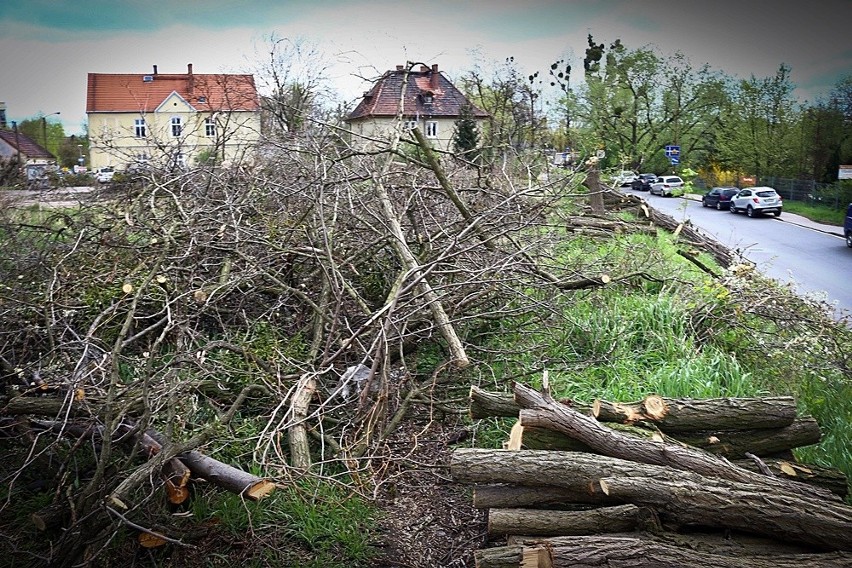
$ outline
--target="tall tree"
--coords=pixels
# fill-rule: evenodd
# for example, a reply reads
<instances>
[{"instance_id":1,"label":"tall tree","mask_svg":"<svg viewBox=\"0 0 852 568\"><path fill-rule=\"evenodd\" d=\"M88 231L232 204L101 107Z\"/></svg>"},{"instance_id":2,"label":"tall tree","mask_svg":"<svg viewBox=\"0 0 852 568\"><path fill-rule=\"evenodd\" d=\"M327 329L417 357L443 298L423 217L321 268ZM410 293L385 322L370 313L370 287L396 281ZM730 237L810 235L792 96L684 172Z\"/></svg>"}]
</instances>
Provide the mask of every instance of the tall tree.
<instances>
[{"instance_id":1,"label":"tall tree","mask_svg":"<svg viewBox=\"0 0 852 568\"><path fill-rule=\"evenodd\" d=\"M465 104L461 110L459 119L455 123L455 131L453 139L454 150L464 158L470 161L475 161L478 154L479 138L479 134L472 108L469 104Z\"/></svg>"}]
</instances>

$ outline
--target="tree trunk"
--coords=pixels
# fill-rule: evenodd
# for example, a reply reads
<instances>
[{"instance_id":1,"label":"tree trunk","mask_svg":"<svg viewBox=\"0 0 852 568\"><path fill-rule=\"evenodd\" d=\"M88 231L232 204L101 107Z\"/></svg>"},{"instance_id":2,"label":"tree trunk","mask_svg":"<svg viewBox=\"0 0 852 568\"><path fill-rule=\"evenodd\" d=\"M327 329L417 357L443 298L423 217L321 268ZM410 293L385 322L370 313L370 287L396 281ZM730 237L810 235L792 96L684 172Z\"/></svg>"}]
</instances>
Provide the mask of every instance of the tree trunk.
<instances>
[{"instance_id":1,"label":"tree trunk","mask_svg":"<svg viewBox=\"0 0 852 568\"><path fill-rule=\"evenodd\" d=\"M631 504L580 511L561 511L513 508L509 509L493 508L489 510L488 521L488 534L493 537L511 534L518 535L592 535L602 533L627 532L635 530L644 517L650 516L649 512Z\"/></svg>"},{"instance_id":2,"label":"tree trunk","mask_svg":"<svg viewBox=\"0 0 852 568\"><path fill-rule=\"evenodd\" d=\"M518 417L521 407L515 402L514 395L509 393L486 391L472 385L469 395L469 411L471 419L477 419L493 417ZM590 404L568 400L560 400L559 403L566 405L584 414L590 414L592 408Z\"/></svg>"},{"instance_id":3,"label":"tree trunk","mask_svg":"<svg viewBox=\"0 0 852 568\"><path fill-rule=\"evenodd\" d=\"M732 483L720 479L706 478L697 484L694 480L661 479L653 477L607 477L600 480L600 485L604 492L623 501L650 506L665 516L680 524L704 526L728 527L766 535L784 541L800 542L827 550L852 550L852 507L839 503L819 501L779 492L771 492L760 486Z\"/></svg>"},{"instance_id":4,"label":"tree trunk","mask_svg":"<svg viewBox=\"0 0 852 568\"><path fill-rule=\"evenodd\" d=\"M744 430L785 427L793 423L797 416L796 402L793 397L740 398L696 399L671 399L652 395L639 402L621 403L596 400L592 407L592 413L599 421L630 423L645 421L652 423L667 433L707 430L707 424L713 424L716 430Z\"/></svg>"},{"instance_id":5,"label":"tree trunk","mask_svg":"<svg viewBox=\"0 0 852 568\"><path fill-rule=\"evenodd\" d=\"M537 568L544 566L551 568L579 568L629 566L633 568L770 568L846 568L852 566L852 555L841 553L758 556L730 556L706 553L634 537L591 537L577 536L560 539L557 546L538 545L497 547L480 551L476 555L476 568ZM522 561L525 556L534 559L534 564ZM529 551L535 551L539 554L531 555ZM519 559L513 564L512 559Z\"/></svg>"},{"instance_id":6,"label":"tree trunk","mask_svg":"<svg viewBox=\"0 0 852 568\"><path fill-rule=\"evenodd\" d=\"M768 456L794 448L806 446L818 443L821 437L821 431L816 419L802 416L787 426L780 428L748 430L726 430L722 429L710 431L683 432L673 435L680 441L706 450L715 454L740 460L747 453L762 456Z\"/></svg>"},{"instance_id":7,"label":"tree trunk","mask_svg":"<svg viewBox=\"0 0 852 568\"><path fill-rule=\"evenodd\" d=\"M559 431L586 444L601 454L641 463L672 467L679 470L695 472L702 475L724 478L734 481L754 483L815 498L838 500L836 496L825 490L776 478L767 477L736 466L727 461L702 450L682 445L663 442L647 441L624 435L602 425L593 418L585 416L522 384L515 383L515 399L522 407L520 418L522 425L546 428Z\"/></svg>"}]
</instances>

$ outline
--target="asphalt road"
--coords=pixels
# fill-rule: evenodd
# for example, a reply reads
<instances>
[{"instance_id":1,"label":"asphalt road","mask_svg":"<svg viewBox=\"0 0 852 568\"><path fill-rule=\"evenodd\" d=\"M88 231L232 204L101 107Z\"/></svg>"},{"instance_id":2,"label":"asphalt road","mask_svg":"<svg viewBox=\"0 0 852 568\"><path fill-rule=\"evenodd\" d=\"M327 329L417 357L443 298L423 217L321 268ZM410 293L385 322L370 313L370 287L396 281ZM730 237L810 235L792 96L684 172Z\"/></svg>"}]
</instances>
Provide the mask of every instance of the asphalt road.
<instances>
[{"instance_id":1,"label":"asphalt road","mask_svg":"<svg viewBox=\"0 0 852 568\"><path fill-rule=\"evenodd\" d=\"M748 218L744 213L732 214L727 211L718 211L713 208L704 208L699 200L683 198L667 198L624 189L625 193L633 193L645 199L652 207L679 220L690 220L693 226L726 246L739 251L766 275L782 283L789 284L801 295L810 296L825 300L835 308L835 318L852 317L852 248L847 247L842 236L842 228L816 224L800 216L785 212L778 218L771 216Z\"/></svg>"}]
</instances>

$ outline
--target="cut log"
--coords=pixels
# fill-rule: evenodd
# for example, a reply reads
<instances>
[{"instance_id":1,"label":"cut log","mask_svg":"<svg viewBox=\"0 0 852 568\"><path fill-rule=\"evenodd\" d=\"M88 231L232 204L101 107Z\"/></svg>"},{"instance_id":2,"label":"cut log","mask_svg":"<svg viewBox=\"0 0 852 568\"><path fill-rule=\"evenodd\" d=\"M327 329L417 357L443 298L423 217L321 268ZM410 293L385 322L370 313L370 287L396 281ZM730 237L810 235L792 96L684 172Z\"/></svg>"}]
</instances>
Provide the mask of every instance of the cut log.
<instances>
[{"instance_id":1,"label":"cut log","mask_svg":"<svg viewBox=\"0 0 852 568\"><path fill-rule=\"evenodd\" d=\"M767 490L758 486L734 483L719 479L706 478L698 484L693 480L663 479L648 477L607 477L600 480L600 486L605 493L627 502L649 506L680 524L734 528L783 540L803 543L827 550L852 550L852 508L842 503L830 503Z\"/></svg>"},{"instance_id":2,"label":"cut log","mask_svg":"<svg viewBox=\"0 0 852 568\"><path fill-rule=\"evenodd\" d=\"M767 429L739 430L732 431L720 429L711 431L681 432L672 435L677 439L690 445L703 448L712 453L740 460L747 452L759 456L770 456L787 450L819 443L821 436L820 426L813 417L800 417L786 427Z\"/></svg>"},{"instance_id":3,"label":"cut log","mask_svg":"<svg viewBox=\"0 0 852 568\"><path fill-rule=\"evenodd\" d=\"M848 496L848 480L845 474L837 468L830 468L807 464L798 463L792 460L774 459L765 459L765 464L773 475L791 480L821 487L828 490L842 498ZM735 464L753 471L757 471L758 467L752 459L735 460Z\"/></svg>"},{"instance_id":4,"label":"cut log","mask_svg":"<svg viewBox=\"0 0 852 568\"><path fill-rule=\"evenodd\" d=\"M186 464L194 475L201 477L218 486L252 500L258 500L270 494L276 488L274 483L219 461L196 451L190 451L178 457Z\"/></svg>"},{"instance_id":5,"label":"cut log","mask_svg":"<svg viewBox=\"0 0 852 568\"><path fill-rule=\"evenodd\" d=\"M590 447L583 443L575 439L555 431L547 429L527 426L523 427L520 441L521 447L528 449L541 449L571 451L592 451Z\"/></svg>"},{"instance_id":6,"label":"cut log","mask_svg":"<svg viewBox=\"0 0 852 568\"><path fill-rule=\"evenodd\" d=\"M512 393L501 393L485 391L475 386L472 386L469 393L469 411L471 419L479 419L493 417L517 417L519 413L520 408L515 402Z\"/></svg>"},{"instance_id":7,"label":"cut log","mask_svg":"<svg viewBox=\"0 0 852 568\"><path fill-rule=\"evenodd\" d=\"M768 537L744 533L731 529L712 532L699 532L693 531L682 533L658 530L650 531L638 531L620 534L616 533L604 535L608 538L621 537L659 543L671 546L690 549L695 551L726 556L736 556L808 555L820 552L809 546L779 541ZM507 537L506 544L512 546L530 546L543 545L552 547L575 542L575 536L552 536L548 537L521 535L512 535Z\"/></svg>"},{"instance_id":8,"label":"cut log","mask_svg":"<svg viewBox=\"0 0 852 568\"><path fill-rule=\"evenodd\" d=\"M613 503L613 499L601 492L590 494L584 491L579 493L566 488L550 486L497 485L477 485L473 491L473 506L480 509L495 508L511 508L572 509L582 506L588 507L594 505Z\"/></svg>"},{"instance_id":9,"label":"cut log","mask_svg":"<svg viewBox=\"0 0 852 568\"><path fill-rule=\"evenodd\" d=\"M623 403L596 400L592 406L592 413L599 421L628 423L645 422L653 423L666 433L706 430L709 423L719 430L745 430L767 428L780 428L792 424L798 415L794 397L734 398L698 399L673 399L652 395L639 402Z\"/></svg>"},{"instance_id":10,"label":"cut log","mask_svg":"<svg viewBox=\"0 0 852 568\"><path fill-rule=\"evenodd\" d=\"M507 393L487 391L472 385L469 395L469 411L471 419L479 419L493 417L519 417L520 406L515 402L513 394ZM591 413L591 406L586 403L568 400L560 400L559 403L566 405L582 413L587 414Z\"/></svg>"},{"instance_id":11,"label":"cut log","mask_svg":"<svg viewBox=\"0 0 852 568\"><path fill-rule=\"evenodd\" d=\"M488 534L493 537L509 535L589 535L618 532L627 532L635 530L643 520L651 516L648 511L631 504L580 511L561 511L513 508L509 509L493 508L488 511Z\"/></svg>"},{"instance_id":12,"label":"cut log","mask_svg":"<svg viewBox=\"0 0 852 568\"><path fill-rule=\"evenodd\" d=\"M520 415L522 425L545 428L559 431L586 444L601 454L647 464L653 464L741 482L764 484L780 490L811 497L839 501L835 495L820 488L792 482L783 479L767 477L744 469L705 451L682 445L642 440L616 432L602 425L592 417L585 416L522 384L515 383L515 400L522 408Z\"/></svg>"},{"instance_id":13,"label":"cut log","mask_svg":"<svg viewBox=\"0 0 852 568\"><path fill-rule=\"evenodd\" d=\"M706 553L634 537L600 536L596 537L576 536L560 539L559 544L551 547L544 545L496 547L479 551L475 554L477 568L537 568L542 565L558 568L629 566L633 568L741 568L745 566L752 568L845 568L852 566L852 555L840 552L817 554L758 556L730 556ZM538 551L544 558L543 563L536 565L524 564L522 560L526 552L531 549ZM517 563L511 564L512 558L518 558Z\"/></svg>"},{"instance_id":14,"label":"cut log","mask_svg":"<svg viewBox=\"0 0 852 568\"><path fill-rule=\"evenodd\" d=\"M523 546L504 546L475 550L474 555L476 568L519 568L523 559Z\"/></svg>"}]
</instances>

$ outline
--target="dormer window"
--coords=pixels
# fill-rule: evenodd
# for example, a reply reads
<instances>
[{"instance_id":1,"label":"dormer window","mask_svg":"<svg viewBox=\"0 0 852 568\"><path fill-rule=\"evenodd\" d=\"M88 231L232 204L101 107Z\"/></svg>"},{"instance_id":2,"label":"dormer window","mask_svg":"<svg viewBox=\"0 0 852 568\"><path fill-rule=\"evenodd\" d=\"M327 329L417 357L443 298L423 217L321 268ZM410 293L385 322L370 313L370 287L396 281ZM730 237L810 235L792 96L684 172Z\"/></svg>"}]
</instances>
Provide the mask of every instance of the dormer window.
<instances>
[{"instance_id":1,"label":"dormer window","mask_svg":"<svg viewBox=\"0 0 852 568\"><path fill-rule=\"evenodd\" d=\"M429 105L433 104L433 93L429 92L422 93L422 97L424 104Z\"/></svg>"}]
</instances>

